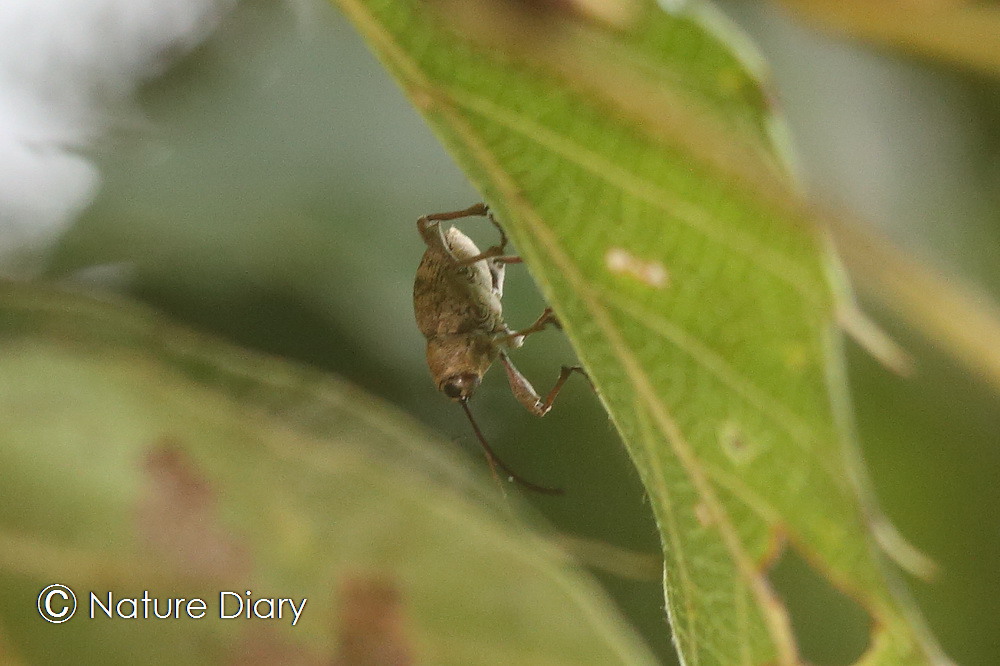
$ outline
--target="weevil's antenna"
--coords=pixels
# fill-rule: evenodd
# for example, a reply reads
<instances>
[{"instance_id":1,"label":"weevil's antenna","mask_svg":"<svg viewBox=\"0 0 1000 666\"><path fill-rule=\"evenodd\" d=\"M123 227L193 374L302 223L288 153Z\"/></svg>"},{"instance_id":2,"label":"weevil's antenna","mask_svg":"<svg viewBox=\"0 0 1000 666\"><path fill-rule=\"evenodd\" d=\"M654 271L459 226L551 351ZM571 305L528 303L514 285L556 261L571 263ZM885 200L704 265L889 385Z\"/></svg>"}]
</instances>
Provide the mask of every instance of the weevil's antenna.
<instances>
[{"instance_id":1,"label":"weevil's antenna","mask_svg":"<svg viewBox=\"0 0 1000 666\"><path fill-rule=\"evenodd\" d=\"M525 479L513 471L497 457L481 431L471 412L467 399L459 401L484 451L494 477L498 478L496 471L497 467L504 472L511 480L528 489L542 494L555 495L561 495L565 492L561 489L545 487L533 483Z\"/></svg>"}]
</instances>

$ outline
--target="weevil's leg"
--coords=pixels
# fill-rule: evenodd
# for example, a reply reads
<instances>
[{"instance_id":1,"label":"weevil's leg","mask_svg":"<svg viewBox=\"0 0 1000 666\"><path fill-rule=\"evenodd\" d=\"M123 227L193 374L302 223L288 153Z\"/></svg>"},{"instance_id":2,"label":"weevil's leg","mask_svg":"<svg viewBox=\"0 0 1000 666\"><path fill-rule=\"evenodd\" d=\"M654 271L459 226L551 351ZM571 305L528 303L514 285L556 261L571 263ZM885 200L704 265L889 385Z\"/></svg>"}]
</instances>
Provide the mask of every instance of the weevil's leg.
<instances>
[{"instance_id":1,"label":"weevil's leg","mask_svg":"<svg viewBox=\"0 0 1000 666\"><path fill-rule=\"evenodd\" d=\"M455 211L425 215L420 217L417 222L418 231L427 245L442 252L458 262L447 242L444 231L441 227L440 222L474 216L489 216L488 207L481 202L465 209Z\"/></svg>"},{"instance_id":2,"label":"weevil's leg","mask_svg":"<svg viewBox=\"0 0 1000 666\"><path fill-rule=\"evenodd\" d=\"M544 330L547 326L551 325L561 329L558 319L551 308L547 307L534 323L524 329L512 332L504 336L506 343L515 347L520 347L524 338L531 334Z\"/></svg>"},{"instance_id":3,"label":"weevil's leg","mask_svg":"<svg viewBox=\"0 0 1000 666\"><path fill-rule=\"evenodd\" d=\"M475 216L486 216L496 225L487 206L483 203L477 203L465 209L460 210L426 215L421 217L418 221L418 227L422 229L427 224L431 222L442 221L447 221Z\"/></svg>"},{"instance_id":4,"label":"weevil's leg","mask_svg":"<svg viewBox=\"0 0 1000 666\"><path fill-rule=\"evenodd\" d=\"M468 266L484 259L491 259L506 264L517 264L521 263L521 257L503 254L507 251L507 234L487 207L486 212L486 217L500 233L500 244L487 247L485 252L481 252L475 256L464 259L458 263L463 266Z\"/></svg>"},{"instance_id":5,"label":"weevil's leg","mask_svg":"<svg viewBox=\"0 0 1000 666\"><path fill-rule=\"evenodd\" d=\"M508 243L508 239L505 231L501 225L498 222L488 206L484 206L486 209L486 217L497 230L500 235L500 241L498 245L493 247L498 247L499 249L498 255L502 255L502 254Z\"/></svg>"},{"instance_id":6,"label":"weevil's leg","mask_svg":"<svg viewBox=\"0 0 1000 666\"><path fill-rule=\"evenodd\" d=\"M521 257L504 255L508 241L507 235L490 210L484 203L479 203L462 210L426 215L418 218L418 230L427 244L443 251L453 258L456 263L463 266L472 264L485 259L491 259L503 263L521 263ZM485 251L473 257L459 261L451 251L447 244L444 231L440 226L440 222L458 219L473 216L484 216L490 221L500 234L500 243L492 246Z\"/></svg>"},{"instance_id":7,"label":"weevil's leg","mask_svg":"<svg viewBox=\"0 0 1000 666\"><path fill-rule=\"evenodd\" d=\"M460 261L460 265L469 265L484 259L492 259L498 262L507 264L512 263L521 263L522 259L518 256L508 255L504 255L508 241L507 235L502 227L495 218L487 206L486 208L486 217L493 225L497 230L500 235L500 240L499 244L492 246L485 251L473 257Z\"/></svg>"},{"instance_id":8,"label":"weevil's leg","mask_svg":"<svg viewBox=\"0 0 1000 666\"><path fill-rule=\"evenodd\" d=\"M513 255L503 255L504 248L497 246L492 246L485 251L473 257L456 262L460 265L469 265L485 259L491 259L494 261L506 264L517 263L522 263L521 257Z\"/></svg>"},{"instance_id":9,"label":"weevil's leg","mask_svg":"<svg viewBox=\"0 0 1000 666\"><path fill-rule=\"evenodd\" d=\"M499 357L506 371L512 392L517 400L531 413L540 417L544 416L549 412L556 397L571 374L576 371L587 377L586 372L579 366L563 366L555 384L543 401L530 383L516 368L505 353L501 351Z\"/></svg>"}]
</instances>

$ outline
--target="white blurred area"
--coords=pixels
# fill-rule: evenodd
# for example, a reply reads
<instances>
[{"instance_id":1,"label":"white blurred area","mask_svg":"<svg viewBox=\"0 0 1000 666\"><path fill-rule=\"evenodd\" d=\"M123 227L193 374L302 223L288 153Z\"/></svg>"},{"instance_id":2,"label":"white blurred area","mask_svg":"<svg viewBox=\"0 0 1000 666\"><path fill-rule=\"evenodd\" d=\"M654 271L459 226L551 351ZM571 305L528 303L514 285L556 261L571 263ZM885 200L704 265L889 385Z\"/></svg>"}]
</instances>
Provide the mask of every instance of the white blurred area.
<instances>
[{"instance_id":1,"label":"white blurred area","mask_svg":"<svg viewBox=\"0 0 1000 666\"><path fill-rule=\"evenodd\" d=\"M1 0L0 5L0 276L26 278L39 274L54 243L95 196L101 177L86 151L122 119L130 98L140 84L165 71L174 60L192 49L214 30L236 0Z\"/></svg>"}]
</instances>

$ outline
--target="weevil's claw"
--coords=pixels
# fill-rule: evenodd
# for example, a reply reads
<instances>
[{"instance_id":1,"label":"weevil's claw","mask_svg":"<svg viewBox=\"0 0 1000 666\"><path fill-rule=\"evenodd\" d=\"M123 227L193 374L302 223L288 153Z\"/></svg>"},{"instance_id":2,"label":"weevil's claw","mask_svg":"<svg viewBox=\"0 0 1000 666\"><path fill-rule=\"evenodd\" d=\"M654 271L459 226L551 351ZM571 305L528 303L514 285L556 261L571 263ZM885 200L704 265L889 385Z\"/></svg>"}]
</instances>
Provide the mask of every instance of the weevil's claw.
<instances>
[{"instance_id":1,"label":"weevil's claw","mask_svg":"<svg viewBox=\"0 0 1000 666\"><path fill-rule=\"evenodd\" d=\"M545 326L550 325L560 330L563 329L562 325L557 315L556 315L551 307L546 307L541 316L534 326L541 328Z\"/></svg>"},{"instance_id":2,"label":"weevil's claw","mask_svg":"<svg viewBox=\"0 0 1000 666\"><path fill-rule=\"evenodd\" d=\"M523 344L525 337L524 335L518 335L514 334L505 336L506 340L508 346L514 349L517 349L523 346Z\"/></svg>"},{"instance_id":3,"label":"weevil's claw","mask_svg":"<svg viewBox=\"0 0 1000 666\"><path fill-rule=\"evenodd\" d=\"M593 382L590 377L586 370L581 366L561 366L561 370L568 373L574 371L583 376L585 380L589 383L592 389L595 389Z\"/></svg>"}]
</instances>

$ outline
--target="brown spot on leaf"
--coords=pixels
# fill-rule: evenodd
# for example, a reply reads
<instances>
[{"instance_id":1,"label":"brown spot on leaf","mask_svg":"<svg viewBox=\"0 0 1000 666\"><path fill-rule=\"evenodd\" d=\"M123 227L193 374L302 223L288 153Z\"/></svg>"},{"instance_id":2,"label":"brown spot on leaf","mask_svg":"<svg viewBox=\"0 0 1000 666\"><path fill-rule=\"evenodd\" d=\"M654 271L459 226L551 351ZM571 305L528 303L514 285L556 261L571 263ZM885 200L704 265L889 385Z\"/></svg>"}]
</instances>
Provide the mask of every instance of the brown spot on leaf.
<instances>
[{"instance_id":1,"label":"brown spot on leaf","mask_svg":"<svg viewBox=\"0 0 1000 666\"><path fill-rule=\"evenodd\" d=\"M738 422L731 420L721 424L718 429L718 442L728 457L736 464L745 464L757 456L762 448L759 441L752 439Z\"/></svg>"},{"instance_id":2,"label":"brown spot on leaf","mask_svg":"<svg viewBox=\"0 0 1000 666\"><path fill-rule=\"evenodd\" d=\"M435 99L433 93L424 88L414 86L410 92L411 100L416 108L423 112L431 111L435 104Z\"/></svg>"},{"instance_id":3,"label":"brown spot on leaf","mask_svg":"<svg viewBox=\"0 0 1000 666\"><path fill-rule=\"evenodd\" d=\"M328 663L328 660L285 638L276 629L266 626L254 625L253 629L245 630L243 638L229 652L229 656L225 663L235 666L271 666L277 664L285 666L321 666Z\"/></svg>"},{"instance_id":4,"label":"brown spot on leaf","mask_svg":"<svg viewBox=\"0 0 1000 666\"><path fill-rule=\"evenodd\" d=\"M439 6L445 16L452 18L456 10L464 11L463 19L474 18L479 24L479 29L485 33L490 25L494 30L543 29L551 31L568 22L580 22L602 27L621 30L631 25L639 14L641 7L637 0L436 0L434 4Z\"/></svg>"},{"instance_id":5,"label":"brown spot on leaf","mask_svg":"<svg viewBox=\"0 0 1000 666\"><path fill-rule=\"evenodd\" d=\"M19 658L16 654L12 644L8 639L0 625L0 663L10 666L20 666L26 662Z\"/></svg>"},{"instance_id":6,"label":"brown spot on leaf","mask_svg":"<svg viewBox=\"0 0 1000 666\"><path fill-rule=\"evenodd\" d=\"M407 626L403 597L397 582L382 576L354 576L345 579L341 586L341 608L339 622L339 655L333 662L334 666L407 666L416 662L412 642Z\"/></svg>"},{"instance_id":7,"label":"brown spot on leaf","mask_svg":"<svg viewBox=\"0 0 1000 666\"><path fill-rule=\"evenodd\" d=\"M250 570L250 558L246 547L218 520L216 492L186 451L175 442L166 438L151 449L142 464L146 482L145 495L137 510L137 528L140 539L162 559L175 566L186 574L230 579L245 576Z\"/></svg>"},{"instance_id":8,"label":"brown spot on leaf","mask_svg":"<svg viewBox=\"0 0 1000 666\"><path fill-rule=\"evenodd\" d=\"M639 11L639 4L634 0L507 0L510 4L538 12L547 12L551 14L560 14L591 22L598 25L623 29L629 26L635 19Z\"/></svg>"}]
</instances>

